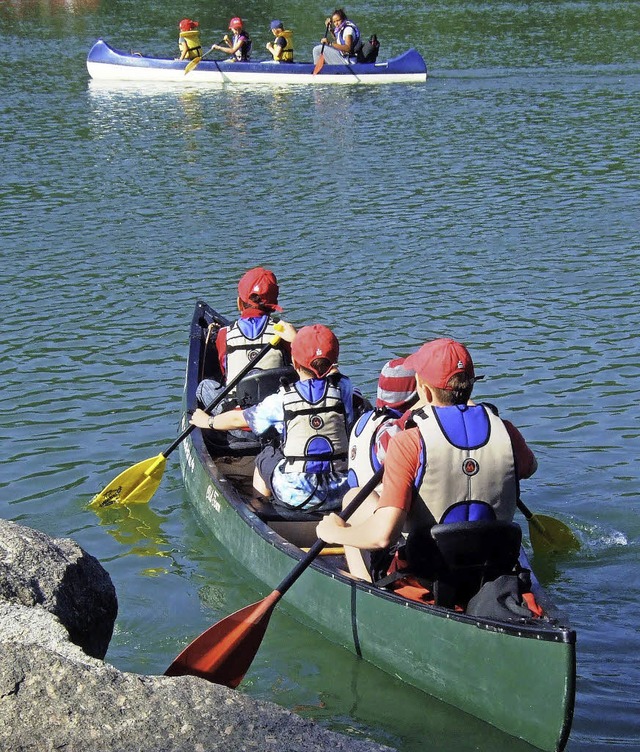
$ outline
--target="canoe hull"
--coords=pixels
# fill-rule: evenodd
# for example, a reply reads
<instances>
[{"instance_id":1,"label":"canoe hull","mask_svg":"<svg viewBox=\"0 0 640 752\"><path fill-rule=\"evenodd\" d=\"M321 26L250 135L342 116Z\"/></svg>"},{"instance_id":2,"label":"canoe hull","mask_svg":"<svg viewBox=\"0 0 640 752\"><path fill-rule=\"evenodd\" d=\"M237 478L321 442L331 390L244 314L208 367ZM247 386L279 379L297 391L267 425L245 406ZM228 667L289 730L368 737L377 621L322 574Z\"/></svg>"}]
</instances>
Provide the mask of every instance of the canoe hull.
<instances>
[{"instance_id":1,"label":"canoe hull","mask_svg":"<svg viewBox=\"0 0 640 752\"><path fill-rule=\"evenodd\" d=\"M405 601L392 594L334 572L319 558L283 598L282 605L294 618L385 671L426 692L544 750L562 750L566 743L572 719L575 690L575 632L565 627L548 625L539 627L511 625L466 616L441 608ZM181 464L188 495L200 519L236 560L272 590L282 581L301 557L300 550L283 539L253 514L227 479L220 475L204 445L200 431L196 430L181 444ZM208 307L199 302L194 318L183 408L182 427L187 425L187 415L192 409L199 362L198 328Z\"/></svg>"},{"instance_id":2,"label":"canoe hull","mask_svg":"<svg viewBox=\"0 0 640 752\"><path fill-rule=\"evenodd\" d=\"M424 82L427 78L427 69L423 59L416 50L412 49L401 55L385 62L373 64L339 65L325 65L318 75L313 75L313 63L261 63L257 62L231 63L205 58L185 76L184 72L188 61L140 56L115 49L102 40L97 40L87 55L87 68L90 76L95 80L128 81L140 82L151 81L180 83L185 85L202 84L338 84L367 84Z\"/></svg>"}]
</instances>

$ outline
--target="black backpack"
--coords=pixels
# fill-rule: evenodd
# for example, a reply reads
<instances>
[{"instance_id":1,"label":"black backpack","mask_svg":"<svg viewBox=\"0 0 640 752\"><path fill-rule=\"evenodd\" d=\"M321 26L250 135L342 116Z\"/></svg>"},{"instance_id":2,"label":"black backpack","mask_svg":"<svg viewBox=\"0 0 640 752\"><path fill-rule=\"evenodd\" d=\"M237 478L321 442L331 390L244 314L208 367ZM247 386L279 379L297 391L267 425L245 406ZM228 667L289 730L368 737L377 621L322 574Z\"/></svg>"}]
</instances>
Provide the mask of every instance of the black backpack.
<instances>
[{"instance_id":1,"label":"black backpack","mask_svg":"<svg viewBox=\"0 0 640 752\"><path fill-rule=\"evenodd\" d=\"M380 45L377 36L374 34L369 37L368 41L363 42L361 38L357 42L354 47L353 53L356 57L358 63L375 63L377 59Z\"/></svg>"}]
</instances>

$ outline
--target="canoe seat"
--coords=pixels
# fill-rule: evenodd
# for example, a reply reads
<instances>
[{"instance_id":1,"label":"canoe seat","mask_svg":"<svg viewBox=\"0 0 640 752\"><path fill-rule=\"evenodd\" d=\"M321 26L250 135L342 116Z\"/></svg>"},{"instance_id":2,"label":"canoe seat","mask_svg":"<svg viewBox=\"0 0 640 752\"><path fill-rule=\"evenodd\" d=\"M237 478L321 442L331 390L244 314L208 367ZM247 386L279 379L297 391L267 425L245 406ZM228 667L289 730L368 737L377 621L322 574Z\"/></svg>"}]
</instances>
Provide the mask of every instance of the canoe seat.
<instances>
[{"instance_id":1,"label":"canoe seat","mask_svg":"<svg viewBox=\"0 0 640 752\"><path fill-rule=\"evenodd\" d=\"M513 522L493 520L477 520L434 525L429 532L431 540L435 545L429 553L430 565L432 569L433 594L436 605L452 608L456 605L466 607L469 600L485 582L491 581L504 574L512 573L518 560L521 545L522 533L520 526ZM407 540L407 557L413 561L411 548L415 543Z\"/></svg>"},{"instance_id":2,"label":"canoe seat","mask_svg":"<svg viewBox=\"0 0 640 752\"><path fill-rule=\"evenodd\" d=\"M239 406L244 409L259 403L267 396L276 393L284 382L292 384L299 380L299 376L293 366L283 366L285 367L261 370L257 368L251 372L240 381L236 389L236 399Z\"/></svg>"},{"instance_id":3,"label":"canoe seat","mask_svg":"<svg viewBox=\"0 0 640 752\"><path fill-rule=\"evenodd\" d=\"M304 511L300 511L293 509L288 509L273 504L263 497L257 497L253 496L247 500L251 508L262 520L268 522L285 520L295 522L311 521L317 523L326 513Z\"/></svg>"},{"instance_id":4,"label":"canoe seat","mask_svg":"<svg viewBox=\"0 0 640 752\"><path fill-rule=\"evenodd\" d=\"M250 507L272 530L299 548L309 548L316 542L317 536L315 531L318 521L322 518L323 513L306 512L283 509L262 498L254 497L247 499Z\"/></svg>"}]
</instances>

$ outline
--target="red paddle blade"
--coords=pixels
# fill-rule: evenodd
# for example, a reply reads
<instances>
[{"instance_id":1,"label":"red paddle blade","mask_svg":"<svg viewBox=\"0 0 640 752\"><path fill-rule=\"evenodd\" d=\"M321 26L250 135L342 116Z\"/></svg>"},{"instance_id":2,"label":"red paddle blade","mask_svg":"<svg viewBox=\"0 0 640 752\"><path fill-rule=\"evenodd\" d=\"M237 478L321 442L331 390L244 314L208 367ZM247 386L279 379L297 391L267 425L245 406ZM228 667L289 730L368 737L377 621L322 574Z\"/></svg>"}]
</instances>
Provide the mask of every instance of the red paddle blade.
<instances>
[{"instance_id":1,"label":"red paddle blade","mask_svg":"<svg viewBox=\"0 0 640 752\"><path fill-rule=\"evenodd\" d=\"M317 75L320 71L324 65L325 62L323 53L321 54L318 59L313 71L313 75Z\"/></svg>"},{"instance_id":2,"label":"red paddle blade","mask_svg":"<svg viewBox=\"0 0 640 752\"><path fill-rule=\"evenodd\" d=\"M250 666L259 648L268 625L272 611L282 595L276 590L263 600L243 608L218 622L204 632L185 648L164 673L168 676L193 675L224 686L234 688L241 682Z\"/></svg>"}]
</instances>

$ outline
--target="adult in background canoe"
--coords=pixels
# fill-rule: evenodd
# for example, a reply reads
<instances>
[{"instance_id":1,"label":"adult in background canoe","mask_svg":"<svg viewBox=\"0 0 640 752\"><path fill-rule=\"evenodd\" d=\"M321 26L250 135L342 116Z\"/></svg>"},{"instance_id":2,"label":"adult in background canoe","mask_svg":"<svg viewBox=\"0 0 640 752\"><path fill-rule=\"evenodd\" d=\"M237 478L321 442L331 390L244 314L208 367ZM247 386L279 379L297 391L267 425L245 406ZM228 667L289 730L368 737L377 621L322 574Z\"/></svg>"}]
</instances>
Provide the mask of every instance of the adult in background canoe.
<instances>
[{"instance_id":1,"label":"adult in background canoe","mask_svg":"<svg viewBox=\"0 0 640 752\"><path fill-rule=\"evenodd\" d=\"M231 56L225 62L242 62L250 60L251 52L252 42L244 27L242 19L238 17L233 17L229 23L229 30L233 32L231 40L226 34L223 38L226 46L216 44L212 45L211 50L216 50L224 52Z\"/></svg>"},{"instance_id":2,"label":"adult in background canoe","mask_svg":"<svg viewBox=\"0 0 640 752\"><path fill-rule=\"evenodd\" d=\"M293 49L292 32L289 30L285 30L283 22L277 19L271 21L270 27L274 38L273 42L268 42L265 47L271 54L274 62L293 62Z\"/></svg>"},{"instance_id":3,"label":"adult in background canoe","mask_svg":"<svg viewBox=\"0 0 640 752\"><path fill-rule=\"evenodd\" d=\"M360 32L357 26L348 19L343 9L335 9L330 18L326 19L325 23L333 37L334 42L325 36L320 40L320 44L313 48L313 61L316 65L322 54L327 65L356 63L355 47L360 37Z\"/></svg>"},{"instance_id":4,"label":"adult in background canoe","mask_svg":"<svg viewBox=\"0 0 640 752\"><path fill-rule=\"evenodd\" d=\"M344 545L350 573L365 580L371 580L370 556L363 557L362 552L382 551L396 544L402 533L424 529L442 521L449 509L458 502L473 501L487 502L499 520L512 520L516 507L519 480L530 477L537 468L536 458L518 430L511 423L502 420L487 406L470 402L475 376L472 358L465 346L451 339L438 339L427 343L405 360L405 366L416 371L417 392L425 405L413 413L414 428L407 428L391 439L386 456L382 491L371 495L346 523L335 514L324 517L317 527L318 537L327 542Z\"/></svg>"},{"instance_id":5,"label":"adult in background canoe","mask_svg":"<svg viewBox=\"0 0 640 752\"><path fill-rule=\"evenodd\" d=\"M185 18L180 21L179 26L179 38L178 42L180 53L179 60L191 60L202 56L202 47L200 37L200 33L198 29L199 23L195 21Z\"/></svg>"},{"instance_id":6,"label":"adult in background canoe","mask_svg":"<svg viewBox=\"0 0 640 752\"><path fill-rule=\"evenodd\" d=\"M257 455L253 483L258 493L272 500L286 516L286 510L325 511L338 508L347 489L347 454L349 429L354 421L354 389L350 380L338 371L339 342L331 330L321 324L302 327L294 336L291 346L293 364L301 380L291 385L283 385L276 394L270 395L257 405L243 410L232 410L210 417L203 410L195 410L190 422L200 428L224 431L249 427L255 434L262 435L274 428L282 438L281 446L268 445ZM288 330L283 336L291 336Z\"/></svg>"},{"instance_id":7,"label":"adult in background canoe","mask_svg":"<svg viewBox=\"0 0 640 752\"><path fill-rule=\"evenodd\" d=\"M260 266L247 271L239 280L238 287L237 307L241 317L231 325L218 330L215 342L222 382L212 379L204 379L197 387L196 396L203 406L209 405L225 387L276 334L274 313L282 311L282 307L278 305L279 287L275 273ZM262 359L256 367L261 369L278 368L291 364L290 343L284 339ZM286 326L295 331L291 325L282 322Z\"/></svg>"},{"instance_id":8,"label":"adult in background canoe","mask_svg":"<svg viewBox=\"0 0 640 752\"><path fill-rule=\"evenodd\" d=\"M349 442L349 483L352 488L363 487L383 463L388 445L392 436L404 428L404 423L411 413L410 408L415 406L419 399L416 387L415 371L404 367L405 358L396 358L384 364L379 377L375 407L361 415L351 431Z\"/></svg>"}]
</instances>

